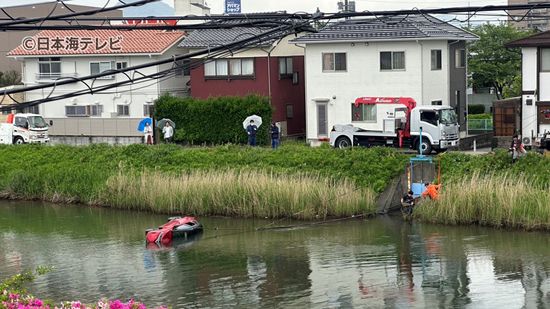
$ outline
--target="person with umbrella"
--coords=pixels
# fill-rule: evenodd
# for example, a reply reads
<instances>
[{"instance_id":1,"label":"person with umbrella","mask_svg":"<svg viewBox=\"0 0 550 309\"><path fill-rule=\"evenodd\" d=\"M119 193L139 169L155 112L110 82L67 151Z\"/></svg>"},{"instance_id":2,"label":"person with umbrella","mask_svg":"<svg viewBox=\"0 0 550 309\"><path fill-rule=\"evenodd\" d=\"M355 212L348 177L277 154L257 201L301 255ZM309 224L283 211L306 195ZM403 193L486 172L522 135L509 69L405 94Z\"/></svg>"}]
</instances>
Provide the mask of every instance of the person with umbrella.
<instances>
[{"instance_id":1,"label":"person with umbrella","mask_svg":"<svg viewBox=\"0 0 550 309\"><path fill-rule=\"evenodd\" d=\"M249 124L246 129L248 136L248 144L251 146L256 146L256 136L258 128L255 124L254 121L255 120L250 120Z\"/></svg>"},{"instance_id":2,"label":"person with umbrella","mask_svg":"<svg viewBox=\"0 0 550 309\"><path fill-rule=\"evenodd\" d=\"M164 128L162 130L163 135L164 133L164 138L167 143L172 143L174 131L169 121L166 121L165 124Z\"/></svg>"},{"instance_id":3,"label":"person with umbrella","mask_svg":"<svg viewBox=\"0 0 550 309\"><path fill-rule=\"evenodd\" d=\"M150 124L151 123L146 123L143 130L145 141L146 144L148 145L152 145L153 143L153 130Z\"/></svg>"}]
</instances>

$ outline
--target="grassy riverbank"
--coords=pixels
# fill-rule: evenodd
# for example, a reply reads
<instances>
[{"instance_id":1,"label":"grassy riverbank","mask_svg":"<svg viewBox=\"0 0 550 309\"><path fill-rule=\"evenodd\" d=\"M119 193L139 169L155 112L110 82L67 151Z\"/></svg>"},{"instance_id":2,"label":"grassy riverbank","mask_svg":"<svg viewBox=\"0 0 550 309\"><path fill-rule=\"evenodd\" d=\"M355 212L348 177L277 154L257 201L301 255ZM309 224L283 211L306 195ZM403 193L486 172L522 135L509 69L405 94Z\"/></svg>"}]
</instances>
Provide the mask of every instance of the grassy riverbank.
<instances>
[{"instance_id":1,"label":"grassy riverbank","mask_svg":"<svg viewBox=\"0 0 550 309\"><path fill-rule=\"evenodd\" d=\"M536 154L530 154L513 165L507 152L499 151L495 153L481 156L471 156L455 153L441 155L443 185L442 194L439 200L435 202L428 202L417 208L414 215L420 220L437 223L452 224L475 224L499 227L506 227L528 229L550 229L550 158L546 158Z\"/></svg>"},{"instance_id":2,"label":"grassy riverbank","mask_svg":"<svg viewBox=\"0 0 550 309\"><path fill-rule=\"evenodd\" d=\"M24 145L0 147L0 192L6 198L38 199L56 202L76 202L130 209L136 209L167 213L204 214L273 217L290 217L304 219L328 216L345 216L372 211L376 194L384 189L390 179L402 172L407 157L390 149L381 148L340 151L328 148L313 148L290 142L276 151L266 148L253 148L231 145L206 148L184 148L174 145L161 145L155 146L135 145L120 147L97 145L83 147Z\"/></svg>"}]
</instances>

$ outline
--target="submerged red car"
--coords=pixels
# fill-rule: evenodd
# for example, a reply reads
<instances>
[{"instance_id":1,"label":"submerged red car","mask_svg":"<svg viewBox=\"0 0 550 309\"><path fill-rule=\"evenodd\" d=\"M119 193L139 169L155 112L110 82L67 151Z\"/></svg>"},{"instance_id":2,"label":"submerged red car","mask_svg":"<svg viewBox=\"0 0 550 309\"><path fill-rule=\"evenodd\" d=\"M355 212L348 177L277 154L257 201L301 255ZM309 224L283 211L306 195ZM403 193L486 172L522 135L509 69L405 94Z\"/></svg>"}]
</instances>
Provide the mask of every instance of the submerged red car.
<instances>
[{"instance_id":1,"label":"submerged red car","mask_svg":"<svg viewBox=\"0 0 550 309\"><path fill-rule=\"evenodd\" d=\"M168 222L161 226L157 229L150 229L146 230L146 240L147 244L152 243L160 244L165 245L169 244L173 238L183 237L187 237L189 235L201 232L203 229L202 225L197 221L195 217L185 216L187 217L172 217L168 219Z\"/></svg>"}]
</instances>

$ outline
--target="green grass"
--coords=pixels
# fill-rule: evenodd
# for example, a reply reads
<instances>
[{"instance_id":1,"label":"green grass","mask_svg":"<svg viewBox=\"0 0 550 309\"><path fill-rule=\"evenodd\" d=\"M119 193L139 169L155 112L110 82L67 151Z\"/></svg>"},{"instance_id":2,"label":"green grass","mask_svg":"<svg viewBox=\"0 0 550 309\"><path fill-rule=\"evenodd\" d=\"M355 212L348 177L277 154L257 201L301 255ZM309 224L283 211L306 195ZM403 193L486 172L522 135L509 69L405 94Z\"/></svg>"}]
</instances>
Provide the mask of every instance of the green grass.
<instances>
[{"instance_id":1,"label":"green grass","mask_svg":"<svg viewBox=\"0 0 550 309\"><path fill-rule=\"evenodd\" d=\"M447 153L440 156L442 172L442 194L439 201L426 203L415 210L415 216L420 220L438 223L453 224L475 224L499 227L508 227L530 229L550 229L550 159L534 153L530 153L513 164L510 155L505 151L498 151L486 155L476 156L457 153Z\"/></svg>"},{"instance_id":2,"label":"green grass","mask_svg":"<svg viewBox=\"0 0 550 309\"><path fill-rule=\"evenodd\" d=\"M329 191L325 197L318 196L313 199L321 208L324 200L340 190L335 188L342 184L347 187L352 186L360 191L380 193L391 179L403 171L407 157L391 149L385 148L339 150L326 147L313 148L297 143L287 143L276 151L266 148L254 148L232 145L204 148L184 148L174 145L163 145L151 146L141 145L119 146L95 145L83 147L30 145L0 146L0 192L6 198L38 199L56 202L76 202L109 206L105 199L114 204L116 200L111 189L120 181L132 182L144 173L154 173L158 179L179 179L205 171L204 175L230 173L240 174L254 172L261 176L270 175L269 185L262 187L276 186L280 182L293 183L297 176L301 184L322 185ZM279 197L261 190L251 190L245 198L271 205L278 205ZM194 209L211 204L211 213L222 214L218 210L219 201L209 200L206 193L201 194L203 201L190 203ZM242 201L230 200L226 215L250 216L250 213L234 210L244 207ZM242 189L242 182L232 186L232 191L222 198L239 195ZM151 205L149 210L168 209L172 203ZM282 190L288 195L281 199L287 202L297 197L289 190ZM274 212L273 216L298 212L301 208ZM127 200L137 204L138 198L127 196ZM304 192L310 199L315 190L310 187L310 192ZM178 194L179 204L189 203ZM344 216L353 214L348 211L335 213ZM363 206L368 209L371 202L369 197ZM350 202L349 209L356 210L354 202ZM160 190L160 183L156 183L153 188ZM135 195L144 198L138 191L133 191ZM298 201L296 205L305 205L305 201ZM207 185L200 189L207 193ZM325 214L316 210L314 215ZM195 189L194 197L198 196Z\"/></svg>"}]
</instances>

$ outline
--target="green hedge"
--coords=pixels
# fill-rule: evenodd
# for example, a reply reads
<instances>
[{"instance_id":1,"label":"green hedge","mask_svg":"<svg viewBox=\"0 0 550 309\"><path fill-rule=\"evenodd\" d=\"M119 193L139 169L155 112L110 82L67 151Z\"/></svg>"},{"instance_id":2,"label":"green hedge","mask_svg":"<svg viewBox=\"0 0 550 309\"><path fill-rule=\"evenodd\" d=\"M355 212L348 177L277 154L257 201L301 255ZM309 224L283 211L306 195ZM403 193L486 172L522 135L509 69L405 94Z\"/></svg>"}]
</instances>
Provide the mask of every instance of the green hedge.
<instances>
[{"instance_id":1,"label":"green hedge","mask_svg":"<svg viewBox=\"0 0 550 309\"><path fill-rule=\"evenodd\" d=\"M254 114L262 117L263 123L258 132L257 139L258 144L269 144L268 132L272 117L272 108L267 97L252 95L244 97L218 97L206 99L180 98L168 95L164 95L155 102L155 119L169 118L176 123L174 140L178 142L188 142L192 144L204 144L247 143L247 135L242 124L246 117Z\"/></svg>"},{"instance_id":2,"label":"green hedge","mask_svg":"<svg viewBox=\"0 0 550 309\"><path fill-rule=\"evenodd\" d=\"M492 119L494 115L485 113L483 114L478 114L468 115L468 119Z\"/></svg>"},{"instance_id":3,"label":"green hedge","mask_svg":"<svg viewBox=\"0 0 550 309\"><path fill-rule=\"evenodd\" d=\"M471 104L469 105L468 106L468 114L481 114L485 113L485 106L481 104Z\"/></svg>"}]
</instances>

